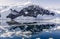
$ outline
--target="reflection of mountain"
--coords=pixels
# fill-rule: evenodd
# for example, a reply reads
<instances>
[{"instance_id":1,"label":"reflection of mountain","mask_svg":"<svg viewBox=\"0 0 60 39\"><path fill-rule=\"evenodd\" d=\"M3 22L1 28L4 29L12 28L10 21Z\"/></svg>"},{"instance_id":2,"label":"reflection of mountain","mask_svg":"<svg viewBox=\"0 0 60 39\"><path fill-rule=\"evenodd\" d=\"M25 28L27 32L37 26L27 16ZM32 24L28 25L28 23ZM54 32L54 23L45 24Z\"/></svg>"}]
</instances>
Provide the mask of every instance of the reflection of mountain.
<instances>
[{"instance_id":1,"label":"reflection of mountain","mask_svg":"<svg viewBox=\"0 0 60 39\"><path fill-rule=\"evenodd\" d=\"M37 22L27 23L19 23L14 21L13 23L11 22L7 22L11 27L10 26L10 30L16 30L18 27L21 31L25 32L26 31L31 31L33 33L42 32L44 28L45 29L50 29L50 27L54 27L56 25L54 24L38 24ZM15 23L15 24L14 25L14 23Z\"/></svg>"}]
</instances>

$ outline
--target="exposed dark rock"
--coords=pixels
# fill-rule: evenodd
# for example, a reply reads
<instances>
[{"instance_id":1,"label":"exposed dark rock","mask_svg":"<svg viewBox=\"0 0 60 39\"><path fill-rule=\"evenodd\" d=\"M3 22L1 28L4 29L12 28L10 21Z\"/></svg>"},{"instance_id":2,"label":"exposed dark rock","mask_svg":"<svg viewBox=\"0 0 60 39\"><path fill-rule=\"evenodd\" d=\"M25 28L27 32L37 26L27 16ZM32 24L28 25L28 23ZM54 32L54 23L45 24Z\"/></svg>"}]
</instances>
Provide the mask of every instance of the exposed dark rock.
<instances>
[{"instance_id":1,"label":"exposed dark rock","mask_svg":"<svg viewBox=\"0 0 60 39\"><path fill-rule=\"evenodd\" d=\"M42 8L37 5L31 5L29 6L24 8L20 11L19 12L15 10L12 10L11 8L11 13L6 17L8 18L15 19L15 18L23 15L24 16L35 17L36 18L38 14L43 15L41 16L46 15L50 15L54 16L56 14L52 12L51 12L48 10Z\"/></svg>"}]
</instances>

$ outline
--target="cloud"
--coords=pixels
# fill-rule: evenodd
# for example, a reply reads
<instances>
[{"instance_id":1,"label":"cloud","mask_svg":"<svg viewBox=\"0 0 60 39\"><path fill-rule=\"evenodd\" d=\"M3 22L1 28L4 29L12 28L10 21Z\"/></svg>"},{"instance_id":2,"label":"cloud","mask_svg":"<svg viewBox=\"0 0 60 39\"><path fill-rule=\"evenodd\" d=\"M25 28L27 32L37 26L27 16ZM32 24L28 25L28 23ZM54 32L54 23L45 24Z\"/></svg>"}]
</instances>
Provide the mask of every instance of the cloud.
<instances>
[{"instance_id":1,"label":"cloud","mask_svg":"<svg viewBox=\"0 0 60 39\"><path fill-rule=\"evenodd\" d=\"M60 8L60 0L37 0L39 1L33 0L27 0L29 1L31 1L33 3L38 4L43 7L56 8ZM21 1L23 0L0 0L0 6L2 6L9 5L7 6L15 4L19 2L26 2L28 1L26 0Z\"/></svg>"},{"instance_id":2,"label":"cloud","mask_svg":"<svg viewBox=\"0 0 60 39\"><path fill-rule=\"evenodd\" d=\"M21 1L23 0L0 0L0 6L10 5L20 2L26 2L28 0L23 1L25 0Z\"/></svg>"},{"instance_id":3,"label":"cloud","mask_svg":"<svg viewBox=\"0 0 60 39\"><path fill-rule=\"evenodd\" d=\"M12 2L7 0L0 0L0 6L3 6L12 4Z\"/></svg>"}]
</instances>

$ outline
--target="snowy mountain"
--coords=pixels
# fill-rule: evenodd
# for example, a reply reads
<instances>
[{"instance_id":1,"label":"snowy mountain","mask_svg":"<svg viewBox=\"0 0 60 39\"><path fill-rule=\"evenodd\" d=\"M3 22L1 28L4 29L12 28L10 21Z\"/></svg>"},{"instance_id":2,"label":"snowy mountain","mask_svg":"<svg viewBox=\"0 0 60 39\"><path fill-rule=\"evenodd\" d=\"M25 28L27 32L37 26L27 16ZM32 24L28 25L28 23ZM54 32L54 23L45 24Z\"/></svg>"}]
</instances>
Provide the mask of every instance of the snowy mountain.
<instances>
[{"instance_id":1,"label":"snowy mountain","mask_svg":"<svg viewBox=\"0 0 60 39\"><path fill-rule=\"evenodd\" d=\"M7 14L11 13L14 14L14 13L17 14L17 12L20 12L20 10L25 10L23 8L25 8L25 7L19 7L19 6L15 6L10 9L8 11L3 12L3 14L1 13L1 16L3 18L3 16L4 16L4 18L7 18L5 17ZM40 11L40 14L43 15L43 17L46 15L47 16L47 15L50 16L55 14L54 12L48 10L46 10L42 8L40 10L42 10L42 11ZM39 16L39 14L38 15L36 14L37 16ZM6 14L5 16L3 14ZM14 10L16 11L15 13ZM37 9L38 11L39 9ZM49 13L51 14L49 15ZM39 8L39 7L37 6ZM11 10L11 9L13 9ZM33 7L33 6L32 6ZM2 10L3 11L3 10ZM42 13L42 14L41 13ZM46 14L45 14L46 13ZM54 13L54 14L53 13Z\"/></svg>"},{"instance_id":2,"label":"snowy mountain","mask_svg":"<svg viewBox=\"0 0 60 39\"><path fill-rule=\"evenodd\" d=\"M37 23L39 19L51 19L60 18L60 13L59 15L58 11L51 9L50 10L48 9L41 8L40 6L36 5L27 5L29 4L22 6L23 7L15 6L11 7L7 9L7 8L2 10L1 12L1 16L0 19L5 19L6 21L10 21L12 19L18 22L33 22L37 21ZM31 13L31 11L32 11L32 12ZM8 18L7 19L7 17L8 17Z\"/></svg>"},{"instance_id":3,"label":"snowy mountain","mask_svg":"<svg viewBox=\"0 0 60 39\"><path fill-rule=\"evenodd\" d=\"M24 6L24 7L14 6L7 9L4 9L1 11L1 18L0 18L2 20L1 22L3 22L1 23L0 30L2 31L0 32L1 34L0 34L0 37L11 37L11 36L16 35L16 36L24 36L24 37L28 37L31 36L32 33L35 33L35 32L38 33L38 32L40 33L41 32L43 31L43 29L48 29L47 31L50 32L48 31L51 27L54 27L56 25L54 24L56 21L55 21L55 18L60 18L60 16L59 16L60 14L58 12L55 12L55 10L53 11L51 10L51 11L47 9L42 8L40 6L36 6L36 5L29 5L29 6ZM51 20L54 20L54 21L52 21L50 22L50 20L48 21L48 20L45 20L45 21L47 21L47 22L41 23L41 20L40 19L51 19ZM13 17L17 15L19 16L15 17L12 22L11 19ZM39 12L38 15L34 15L36 12ZM14 23L17 23L18 25L14 25ZM28 25L28 24L35 24L35 25ZM19 13L23 11L23 14ZM30 13L30 11L29 10L32 10L32 12ZM30 14L27 13L28 11ZM19 25L21 24L22 26ZM40 11L40 10L42 10ZM24 14L24 13L26 13ZM8 18L7 17L8 16ZM23 24L23 23L25 23ZM20 29L20 28L22 28ZM54 29L56 29L54 28ZM6 10L6 11L5 10ZM34 10L35 10L35 11ZM26 12L27 11L27 12ZM34 12L33 12L34 11ZM35 11L36 11L36 12ZM33 12L33 13L32 12ZM35 12L35 13L34 12ZM27 15L26 14L27 14ZM44 21L44 20L43 20ZM10 22L9 22L10 21ZM38 22L38 23L37 23ZM39 23L40 22L40 23ZM53 23L54 22L54 23ZM36 24L37 24L37 25ZM3 26L3 27L2 27ZM22 29L22 30L21 30Z\"/></svg>"}]
</instances>

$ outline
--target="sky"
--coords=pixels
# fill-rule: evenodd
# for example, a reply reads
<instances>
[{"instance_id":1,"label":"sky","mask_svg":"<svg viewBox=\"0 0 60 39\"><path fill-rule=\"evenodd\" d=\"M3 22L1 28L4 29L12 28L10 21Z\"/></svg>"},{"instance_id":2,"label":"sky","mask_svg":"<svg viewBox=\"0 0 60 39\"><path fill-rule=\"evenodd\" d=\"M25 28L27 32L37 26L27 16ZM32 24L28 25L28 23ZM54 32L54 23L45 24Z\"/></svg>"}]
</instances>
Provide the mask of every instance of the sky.
<instances>
[{"instance_id":1,"label":"sky","mask_svg":"<svg viewBox=\"0 0 60 39\"><path fill-rule=\"evenodd\" d=\"M31 1L32 3L39 4L41 6L45 7L49 8L47 7L54 8L60 8L60 0L0 0L0 6L10 5L20 2L24 2Z\"/></svg>"},{"instance_id":2,"label":"sky","mask_svg":"<svg viewBox=\"0 0 60 39\"><path fill-rule=\"evenodd\" d=\"M36 1L36 0L32 2L39 3L40 6L53 8L60 8L60 0L40 0Z\"/></svg>"}]
</instances>

